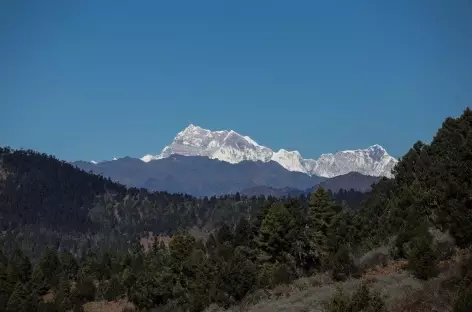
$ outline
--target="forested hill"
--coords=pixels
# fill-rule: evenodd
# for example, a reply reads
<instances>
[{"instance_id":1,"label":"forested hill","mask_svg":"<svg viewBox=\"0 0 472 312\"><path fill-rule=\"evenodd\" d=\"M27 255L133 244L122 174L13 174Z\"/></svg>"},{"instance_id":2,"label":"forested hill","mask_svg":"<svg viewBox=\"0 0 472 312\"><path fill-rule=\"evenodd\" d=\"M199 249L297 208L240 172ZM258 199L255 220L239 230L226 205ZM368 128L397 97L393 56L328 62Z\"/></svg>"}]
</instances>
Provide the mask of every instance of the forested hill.
<instances>
[{"instance_id":1,"label":"forested hill","mask_svg":"<svg viewBox=\"0 0 472 312\"><path fill-rule=\"evenodd\" d=\"M149 231L158 234L169 234L178 229L199 226L213 227L224 222L233 223L242 215L246 215L260 208L266 198L260 197L223 196L198 199L184 194L170 194L166 192L149 192L145 189L127 188L101 176L87 173L65 162L58 160L51 156L28 150L12 150L8 148L0 148L0 226L4 234L0 238L3 244L11 247L13 243L22 245L25 249L39 253L45 244L77 253L79 246L104 246L108 248L123 247L143 236L147 236Z\"/></svg>"},{"instance_id":2,"label":"forested hill","mask_svg":"<svg viewBox=\"0 0 472 312\"><path fill-rule=\"evenodd\" d=\"M82 248L96 247L105 248L125 249L133 242L151 232L157 235L169 235L179 229L195 227L208 231L224 223L235 224L242 215L248 217L258 213L266 200L271 201L276 199L259 196L246 197L238 194L215 197L196 198L183 194L172 194L165 192L149 192L145 189L127 188L104 177L82 171L74 166L48 155L29 150L14 150L7 148L0 148L0 226L4 234L0 238L1 243L11 250L14 244L19 244L31 253L39 254L44 247L48 246L78 254ZM345 202L357 208L361 199L353 201L340 191L339 202ZM306 206L306 198L301 196L302 206Z\"/></svg>"},{"instance_id":3,"label":"forested hill","mask_svg":"<svg viewBox=\"0 0 472 312\"><path fill-rule=\"evenodd\" d=\"M437 228L443 231L449 231L458 245L462 247L469 246L472 242L472 111L468 107L459 118L447 117L429 145L419 141L404 155L394 169L395 179L381 181L375 185L361 212L363 225L363 237L367 238L374 244L384 240L393 235L397 235L398 245L402 246L422 224Z\"/></svg>"}]
</instances>

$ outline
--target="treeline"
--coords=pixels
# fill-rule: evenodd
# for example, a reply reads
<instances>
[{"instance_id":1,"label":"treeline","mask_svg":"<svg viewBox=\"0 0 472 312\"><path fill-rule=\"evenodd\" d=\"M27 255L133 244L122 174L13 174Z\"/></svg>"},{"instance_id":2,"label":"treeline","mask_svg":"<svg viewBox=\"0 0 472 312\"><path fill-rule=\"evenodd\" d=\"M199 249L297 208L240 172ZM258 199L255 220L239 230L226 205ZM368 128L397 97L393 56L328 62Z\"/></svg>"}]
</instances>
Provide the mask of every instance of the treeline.
<instances>
[{"instance_id":1,"label":"treeline","mask_svg":"<svg viewBox=\"0 0 472 312\"><path fill-rule=\"evenodd\" d=\"M273 199L265 201L260 213L251 221L242 217L235 227L223 225L205 241L198 241L186 231L175 233L167 246L161 241L156 240L148 252L138 243L128 252L103 251L99 254L89 250L77 257L68 252L57 253L54 249L47 249L35 265L17 248L9 258L1 256L0 281L1 291L0 310L12 311L79 311L85 302L99 299L112 300L126 297L140 310L166 306L188 311L200 311L212 303L225 307L235 304L250 292L260 288L270 287L324 270L332 269L334 278L343 279L353 274L358 274L349 263L349 251L344 244L343 235L353 212L336 204L322 187L311 195L306 212L302 203L296 199L289 199L284 202ZM41 298L49 292L53 292L52 301L46 302Z\"/></svg>"}]
</instances>

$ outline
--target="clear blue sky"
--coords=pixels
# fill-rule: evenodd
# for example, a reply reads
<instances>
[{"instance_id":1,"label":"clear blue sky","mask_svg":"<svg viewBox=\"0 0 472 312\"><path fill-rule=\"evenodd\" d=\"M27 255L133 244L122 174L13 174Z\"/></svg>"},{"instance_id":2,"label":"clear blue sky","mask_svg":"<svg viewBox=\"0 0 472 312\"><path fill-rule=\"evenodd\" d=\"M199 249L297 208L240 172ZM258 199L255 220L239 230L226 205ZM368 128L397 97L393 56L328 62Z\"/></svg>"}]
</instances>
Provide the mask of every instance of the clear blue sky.
<instances>
[{"instance_id":1,"label":"clear blue sky","mask_svg":"<svg viewBox=\"0 0 472 312\"><path fill-rule=\"evenodd\" d=\"M298 149L304 157L317 157L322 153L381 144L394 156L401 156L418 139L429 141L446 116L458 116L467 105L472 106L472 0L331 1L90 1L15 1L0 1L0 144L20 148L32 148L68 160L110 159L115 156L141 156L148 153L157 154L182 129L191 123L212 129L232 129L274 149Z\"/></svg>"}]
</instances>

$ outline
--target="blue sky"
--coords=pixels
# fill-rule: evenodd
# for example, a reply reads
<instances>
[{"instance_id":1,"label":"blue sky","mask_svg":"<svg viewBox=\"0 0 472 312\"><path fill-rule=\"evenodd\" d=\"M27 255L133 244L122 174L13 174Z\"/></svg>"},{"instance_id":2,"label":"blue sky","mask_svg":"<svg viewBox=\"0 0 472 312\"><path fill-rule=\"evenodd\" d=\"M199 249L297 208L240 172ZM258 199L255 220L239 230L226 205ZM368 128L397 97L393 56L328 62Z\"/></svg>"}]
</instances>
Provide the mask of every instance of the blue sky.
<instances>
[{"instance_id":1,"label":"blue sky","mask_svg":"<svg viewBox=\"0 0 472 312\"><path fill-rule=\"evenodd\" d=\"M472 104L472 0L326 1L26 1L0 1L0 145L40 150L66 160L109 159L116 156L141 156L148 153L157 154L182 129L191 123L212 129L232 129L274 149L297 149L306 157L316 157L325 152L365 147L377 143L383 145L391 155L400 156L418 139L429 141L446 116L459 115L465 107Z\"/></svg>"}]
</instances>

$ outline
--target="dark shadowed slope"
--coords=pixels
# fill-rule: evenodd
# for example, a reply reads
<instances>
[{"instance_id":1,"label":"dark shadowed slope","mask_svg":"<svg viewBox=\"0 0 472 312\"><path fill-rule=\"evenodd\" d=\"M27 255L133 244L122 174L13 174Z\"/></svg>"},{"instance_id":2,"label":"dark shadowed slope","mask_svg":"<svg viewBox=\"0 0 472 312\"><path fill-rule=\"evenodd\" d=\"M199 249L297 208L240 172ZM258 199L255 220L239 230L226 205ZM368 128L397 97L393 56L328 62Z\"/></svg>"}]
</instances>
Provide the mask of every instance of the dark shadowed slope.
<instances>
[{"instance_id":1,"label":"dark shadowed slope","mask_svg":"<svg viewBox=\"0 0 472 312\"><path fill-rule=\"evenodd\" d=\"M376 183L382 178L378 177L368 176L355 172L352 172L347 174L327 179L316 185L303 190L292 188L277 188L265 186L257 186L242 190L241 194L250 196L255 195L260 195L280 197L287 196L295 197L301 194L310 194L316 187L320 186L331 191L331 192L336 193L342 190L354 190L358 192L367 192L371 190L372 184Z\"/></svg>"},{"instance_id":2,"label":"dark shadowed slope","mask_svg":"<svg viewBox=\"0 0 472 312\"><path fill-rule=\"evenodd\" d=\"M259 186L265 186L273 188L282 188L305 189L309 188L324 180L324 178L309 176L303 173L288 171L276 162L260 162L244 161L236 164L232 164L222 161L211 159L201 156L189 156L173 155L167 158L146 162L136 159L127 157L112 161L95 164L84 162L73 163L80 168L97 173L129 186L144 188L155 191L166 191L172 193L184 193L196 196L206 196L226 194L233 194L242 190Z\"/></svg>"},{"instance_id":3,"label":"dark shadowed slope","mask_svg":"<svg viewBox=\"0 0 472 312\"><path fill-rule=\"evenodd\" d=\"M348 190L353 189L357 191L367 192L371 189L373 184L378 182L382 177L369 176L365 175L355 172L350 172L350 173L328 179L320 183L321 186L332 191L332 192L336 192L342 189Z\"/></svg>"}]
</instances>

